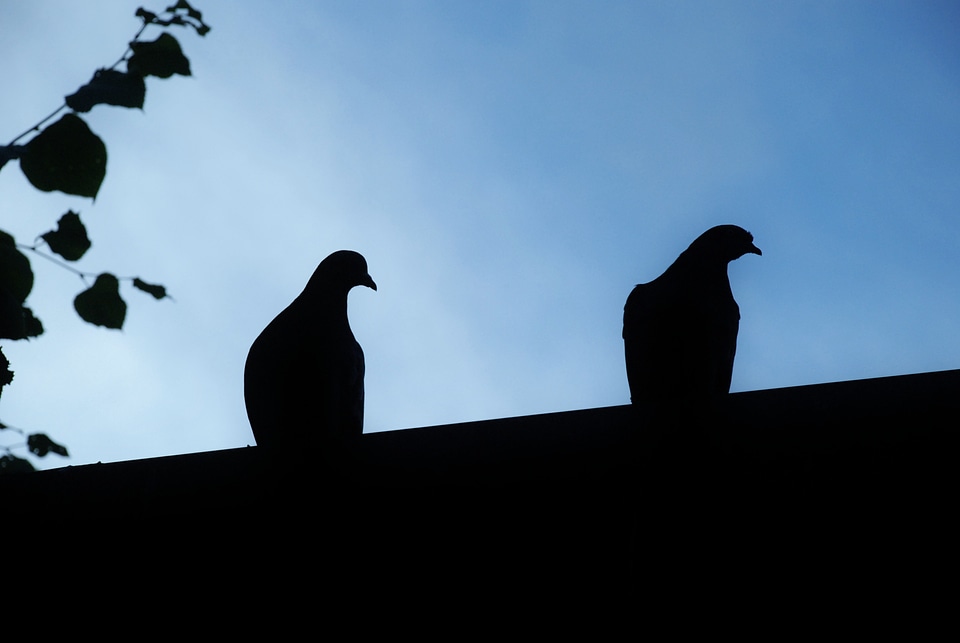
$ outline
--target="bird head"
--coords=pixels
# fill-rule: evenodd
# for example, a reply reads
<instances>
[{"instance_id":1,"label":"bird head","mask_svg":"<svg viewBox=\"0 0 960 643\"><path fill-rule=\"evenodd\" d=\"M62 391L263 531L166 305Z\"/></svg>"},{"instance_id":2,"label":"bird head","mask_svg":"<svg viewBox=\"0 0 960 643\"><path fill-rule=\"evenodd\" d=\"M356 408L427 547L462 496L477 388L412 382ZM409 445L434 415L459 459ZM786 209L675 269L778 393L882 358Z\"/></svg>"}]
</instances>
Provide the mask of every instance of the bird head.
<instances>
[{"instance_id":1,"label":"bird head","mask_svg":"<svg viewBox=\"0 0 960 643\"><path fill-rule=\"evenodd\" d=\"M735 225L720 225L709 229L697 238L685 252L695 254L701 257L727 263L749 253L762 255L761 250L753 244L753 234Z\"/></svg>"},{"instance_id":2,"label":"bird head","mask_svg":"<svg viewBox=\"0 0 960 643\"><path fill-rule=\"evenodd\" d=\"M363 256L355 251L341 250L331 254L320 263L307 284L306 290L314 290L321 289L331 291L341 291L345 293L355 286L365 286L377 291L376 284L369 274L366 262Z\"/></svg>"}]
</instances>

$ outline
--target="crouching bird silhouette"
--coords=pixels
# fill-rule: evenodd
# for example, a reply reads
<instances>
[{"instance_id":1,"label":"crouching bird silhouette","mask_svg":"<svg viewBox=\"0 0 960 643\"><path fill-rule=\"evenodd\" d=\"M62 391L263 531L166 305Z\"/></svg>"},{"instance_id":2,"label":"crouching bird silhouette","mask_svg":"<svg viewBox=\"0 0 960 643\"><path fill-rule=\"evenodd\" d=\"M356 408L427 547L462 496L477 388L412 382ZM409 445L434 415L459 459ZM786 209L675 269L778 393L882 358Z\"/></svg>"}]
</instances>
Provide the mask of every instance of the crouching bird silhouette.
<instances>
[{"instance_id":1,"label":"crouching bird silhouette","mask_svg":"<svg viewBox=\"0 0 960 643\"><path fill-rule=\"evenodd\" d=\"M708 407L729 392L733 368L740 317L739 307L732 294L727 271L728 263L748 253L761 255L750 233L736 225L720 225L703 232L659 277L648 283L636 285L625 303L622 335L624 342L626 369L632 404L656 411L698 409Z\"/></svg>"},{"instance_id":2,"label":"crouching bird silhouette","mask_svg":"<svg viewBox=\"0 0 960 643\"><path fill-rule=\"evenodd\" d=\"M354 286L366 286L376 291L377 286L369 274L364 257L357 252L342 250L330 255L319 264L300 295L267 325L251 346L246 361L244 373L244 394L247 413L257 444L272 456L281 456L302 460L311 456L321 456L359 437L363 429L365 361L363 352L352 332L347 317L347 295Z\"/></svg>"}]
</instances>

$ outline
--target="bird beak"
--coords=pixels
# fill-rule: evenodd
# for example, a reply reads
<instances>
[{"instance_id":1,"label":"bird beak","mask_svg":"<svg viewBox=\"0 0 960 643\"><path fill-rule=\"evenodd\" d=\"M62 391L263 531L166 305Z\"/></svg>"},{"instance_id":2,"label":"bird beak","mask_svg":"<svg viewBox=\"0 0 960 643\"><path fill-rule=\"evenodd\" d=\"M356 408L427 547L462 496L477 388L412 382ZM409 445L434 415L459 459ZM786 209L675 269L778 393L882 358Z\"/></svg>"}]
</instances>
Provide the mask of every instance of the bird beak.
<instances>
[{"instance_id":1,"label":"bird beak","mask_svg":"<svg viewBox=\"0 0 960 643\"><path fill-rule=\"evenodd\" d=\"M361 284L370 288L375 291L377 291L377 286L373 279L367 274Z\"/></svg>"},{"instance_id":2,"label":"bird beak","mask_svg":"<svg viewBox=\"0 0 960 643\"><path fill-rule=\"evenodd\" d=\"M753 244L751 244L749 249L748 250L749 253L753 253L762 256L762 253L760 249Z\"/></svg>"}]
</instances>

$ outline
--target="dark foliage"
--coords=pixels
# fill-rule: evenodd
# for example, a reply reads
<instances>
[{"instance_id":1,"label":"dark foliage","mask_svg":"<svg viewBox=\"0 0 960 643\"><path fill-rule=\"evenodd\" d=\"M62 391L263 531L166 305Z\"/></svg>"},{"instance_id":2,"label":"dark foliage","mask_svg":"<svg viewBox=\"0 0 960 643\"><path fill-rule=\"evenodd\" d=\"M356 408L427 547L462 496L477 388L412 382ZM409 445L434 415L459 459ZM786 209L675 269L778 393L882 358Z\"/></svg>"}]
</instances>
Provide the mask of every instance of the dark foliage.
<instances>
[{"instance_id":1,"label":"dark foliage","mask_svg":"<svg viewBox=\"0 0 960 643\"><path fill-rule=\"evenodd\" d=\"M48 192L58 190L68 194L95 198L106 173L107 152L103 141L91 131L85 122L73 113L68 113L55 123L49 126L24 146L24 150L20 157L21 170L33 186L39 190Z\"/></svg>"},{"instance_id":2,"label":"dark foliage","mask_svg":"<svg viewBox=\"0 0 960 643\"><path fill-rule=\"evenodd\" d=\"M28 448L33 454L42 457L51 452L65 457L69 456L66 447L52 441L48 436L42 433L30 434L27 440Z\"/></svg>"},{"instance_id":3,"label":"dark foliage","mask_svg":"<svg viewBox=\"0 0 960 643\"><path fill-rule=\"evenodd\" d=\"M112 67L97 69L89 82L65 98L65 103L35 125L0 148L0 170L8 161L19 160L21 171L33 187L45 192L56 191L93 199L98 194L106 174L107 158L106 146L79 115L100 104L142 109L146 93L145 76L167 78L175 74L190 76L190 64L176 39L165 30L153 41L139 40L147 27L189 27L202 37L210 30L201 13L184 0L179 0L159 14L140 8L136 13L142 24L130 43L127 51ZM53 262L78 275L86 283L94 277L93 284L77 295L74 301L75 312L86 322L112 329L122 329L127 307L119 292L120 281L128 281L137 289L159 300L169 297L164 286L146 282L139 278L119 278L107 272L94 275L63 263L55 256L40 252L37 246L18 244L12 235L0 230L0 339L20 340L38 336L44 332L43 324L24 303L33 289L34 275L24 249ZM71 210L59 217L56 228L38 236L53 254L69 262L78 261L92 245L78 213ZM32 454L42 457L49 453L67 456L67 450L42 433L27 434L23 431L0 423L0 430L11 430L26 436L26 446ZM34 470L30 463L11 454L9 446L0 446L7 454L0 458L0 473ZM14 379L7 358L0 351L0 391ZM45 125L65 109L70 110L53 123ZM34 136L23 145L18 142L35 131ZM127 70L117 69L123 63Z\"/></svg>"},{"instance_id":4,"label":"dark foliage","mask_svg":"<svg viewBox=\"0 0 960 643\"><path fill-rule=\"evenodd\" d=\"M99 274L91 287L77 295L74 301L74 307L80 317L89 323L109 328L118 329L122 328L126 312L126 304L119 295L119 281L114 275L107 273Z\"/></svg>"},{"instance_id":5,"label":"dark foliage","mask_svg":"<svg viewBox=\"0 0 960 643\"><path fill-rule=\"evenodd\" d=\"M106 104L130 108L142 108L144 103L146 88L143 75L134 73L121 72L109 69L101 69L96 71L90 82L65 99L67 106L76 112L88 112L94 106L98 104Z\"/></svg>"},{"instance_id":6,"label":"dark foliage","mask_svg":"<svg viewBox=\"0 0 960 643\"><path fill-rule=\"evenodd\" d=\"M78 261L91 246L85 227L81 221L78 214L72 211L68 211L59 219L57 229L43 234L41 238L45 241L52 251L69 261Z\"/></svg>"},{"instance_id":7,"label":"dark foliage","mask_svg":"<svg viewBox=\"0 0 960 643\"><path fill-rule=\"evenodd\" d=\"M155 41L147 42L132 42L130 45L133 55L127 62L129 73L141 76L155 76L161 78L168 78L175 74L186 76L191 76L189 61L183 54L178 41L168 33L163 33Z\"/></svg>"}]
</instances>

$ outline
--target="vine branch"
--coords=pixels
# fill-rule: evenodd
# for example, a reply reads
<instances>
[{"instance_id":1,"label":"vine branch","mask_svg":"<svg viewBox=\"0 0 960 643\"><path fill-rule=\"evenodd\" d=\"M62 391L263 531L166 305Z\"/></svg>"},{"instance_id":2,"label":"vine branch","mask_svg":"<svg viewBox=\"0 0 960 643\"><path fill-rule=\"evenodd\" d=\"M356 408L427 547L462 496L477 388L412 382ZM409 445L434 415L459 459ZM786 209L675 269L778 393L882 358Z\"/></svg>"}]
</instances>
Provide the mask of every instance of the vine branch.
<instances>
[{"instance_id":1,"label":"vine branch","mask_svg":"<svg viewBox=\"0 0 960 643\"><path fill-rule=\"evenodd\" d=\"M200 22L196 24L177 15L168 20L161 19L155 14L140 8L135 14L144 22L128 44L126 49L119 59L111 66L105 69L114 70L122 63L128 59L133 50L132 45L139 41L140 37L149 25L167 26L174 25L191 25L201 37L209 31L209 27L203 23L199 13L186 3L178 2L175 6L168 7L167 11L182 9L187 9L189 18ZM14 145L21 139L32 132L40 130L42 126L69 106L65 102L36 124L14 138L8 145L9 148Z\"/></svg>"},{"instance_id":2,"label":"vine branch","mask_svg":"<svg viewBox=\"0 0 960 643\"><path fill-rule=\"evenodd\" d=\"M36 245L27 245L17 243L16 247L23 250L28 250L36 255L45 259L81 277L86 282L87 277L95 277L95 274L79 270L67 263L58 259L54 256L41 251Z\"/></svg>"}]
</instances>

